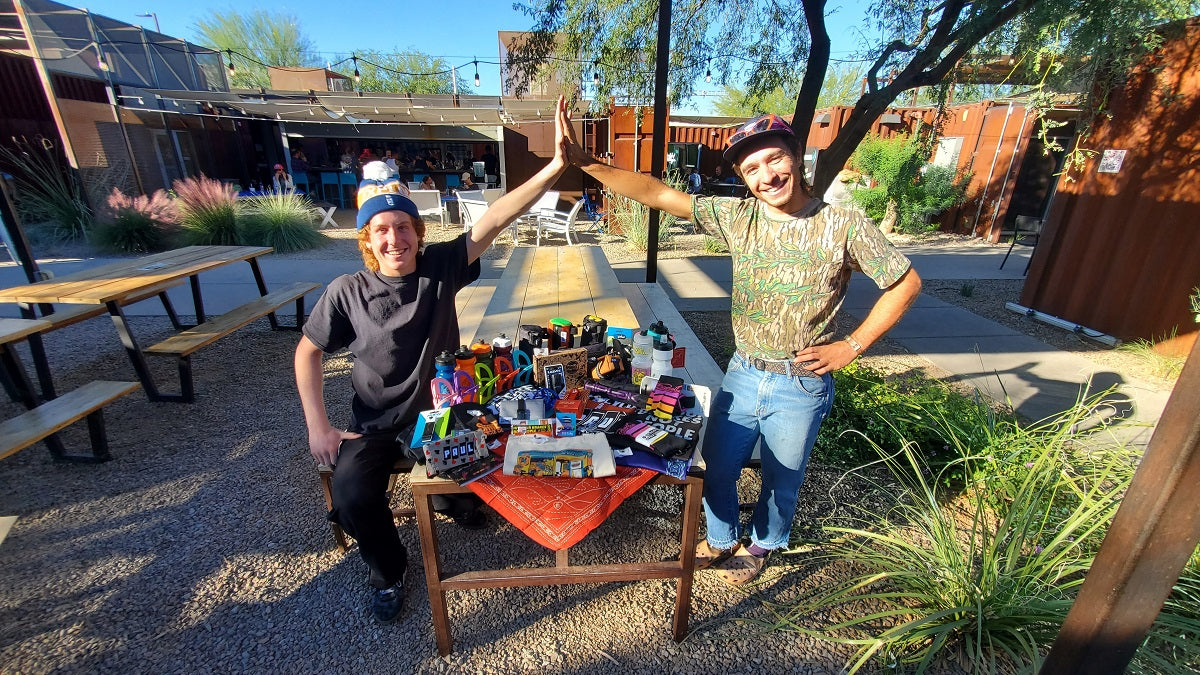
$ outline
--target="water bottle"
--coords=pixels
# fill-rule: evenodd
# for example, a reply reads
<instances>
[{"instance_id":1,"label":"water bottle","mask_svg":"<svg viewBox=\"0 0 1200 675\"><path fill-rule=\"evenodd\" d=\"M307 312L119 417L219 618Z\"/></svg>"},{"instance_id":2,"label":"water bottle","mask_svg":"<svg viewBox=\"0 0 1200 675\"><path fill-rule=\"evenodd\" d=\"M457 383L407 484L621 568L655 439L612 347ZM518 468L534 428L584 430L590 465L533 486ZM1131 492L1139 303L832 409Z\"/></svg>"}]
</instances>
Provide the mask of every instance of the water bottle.
<instances>
[{"instance_id":1,"label":"water bottle","mask_svg":"<svg viewBox=\"0 0 1200 675\"><path fill-rule=\"evenodd\" d=\"M631 380L634 385L640 385L645 377L650 376L653 362L651 355L634 356L631 362Z\"/></svg>"},{"instance_id":2,"label":"water bottle","mask_svg":"<svg viewBox=\"0 0 1200 675\"><path fill-rule=\"evenodd\" d=\"M652 355L652 363L650 371L650 375L656 378L660 378L664 376L671 376L675 373L671 362L673 354L673 343L660 341L654 343Z\"/></svg>"},{"instance_id":3,"label":"water bottle","mask_svg":"<svg viewBox=\"0 0 1200 675\"><path fill-rule=\"evenodd\" d=\"M511 360L512 350L512 340L502 333L492 340L492 345L494 356L499 357L505 357Z\"/></svg>"},{"instance_id":4,"label":"water bottle","mask_svg":"<svg viewBox=\"0 0 1200 675\"><path fill-rule=\"evenodd\" d=\"M456 360L456 368L469 374L473 374L476 361L474 352L466 345L461 345L454 355Z\"/></svg>"},{"instance_id":5,"label":"water bottle","mask_svg":"<svg viewBox=\"0 0 1200 675\"><path fill-rule=\"evenodd\" d=\"M646 330L647 333L652 340L661 342L668 340L669 332L667 328L661 321L657 321L649 326Z\"/></svg>"},{"instance_id":6,"label":"water bottle","mask_svg":"<svg viewBox=\"0 0 1200 675\"><path fill-rule=\"evenodd\" d=\"M435 377L444 379L448 381L451 380L456 364L455 355L448 350L443 350L435 359Z\"/></svg>"},{"instance_id":7,"label":"water bottle","mask_svg":"<svg viewBox=\"0 0 1200 675\"><path fill-rule=\"evenodd\" d=\"M471 345L471 351L473 352L476 364L483 364L487 366L490 371L493 367L493 355L492 346L482 338L477 338L476 342Z\"/></svg>"},{"instance_id":8,"label":"water bottle","mask_svg":"<svg viewBox=\"0 0 1200 675\"><path fill-rule=\"evenodd\" d=\"M644 356L651 356L654 340L647 331L643 330L634 333L631 349L631 357Z\"/></svg>"}]
</instances>

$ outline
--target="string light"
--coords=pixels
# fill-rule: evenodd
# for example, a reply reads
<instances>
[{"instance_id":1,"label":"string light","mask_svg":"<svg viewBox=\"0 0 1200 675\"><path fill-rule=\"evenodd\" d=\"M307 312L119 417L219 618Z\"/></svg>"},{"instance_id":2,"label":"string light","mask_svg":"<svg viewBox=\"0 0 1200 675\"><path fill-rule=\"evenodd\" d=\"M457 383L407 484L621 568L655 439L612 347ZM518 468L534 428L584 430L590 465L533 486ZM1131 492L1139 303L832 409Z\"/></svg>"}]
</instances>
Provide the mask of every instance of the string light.
<instances>
[{"instance_id":1,"label":"string light","mask_svg":"<svg viewBox=\"0 0 1200 675\"><path fill-rule=\"evenodd\" d=\"M480 87L480 76L478 70L478 62L476 59L473 63L475 67L474 84L476 87Z\"/></svg>"},{"instance_id":2,"label":"string light","mask_svg":"<svg viewBox=\"0 0 1200 675\"><path fill-rule=\"evenodd\" d=\"M352 55L352 59L354 67L353 75L355 83L357 84L361 82L361 74L357 65L358 61L356 56Z\"/></svg>"},{"instance_id":3,"label":"string light","mask_svg":"<svg viewBox=\"0 0 1200 675\"><path fill-rule=\"evenodd\" d=\"M229 76L232 78L236 73L231 50L227 49L228 66Z\"/></svg>"},{"instance_id":4,"label":"string light","mask_svg":"<svg viewBox=\"0 0 1200 675\"><path fill-rule=\"evenodd\" d=\"M706 70L705 79L706 83L712 83L712 77L710 65L710 62L706 62Z\"/></svg>"},{"instance_id":5,"label":"string light","mask_svg":"<svg viewBox=\"0 0 1200 675\"><path fill-rule=\"evenodd\" d=\"M600 87L599 63L598 61L594 61L593 82L596 87Z\"/></svg>"}]
</instances>

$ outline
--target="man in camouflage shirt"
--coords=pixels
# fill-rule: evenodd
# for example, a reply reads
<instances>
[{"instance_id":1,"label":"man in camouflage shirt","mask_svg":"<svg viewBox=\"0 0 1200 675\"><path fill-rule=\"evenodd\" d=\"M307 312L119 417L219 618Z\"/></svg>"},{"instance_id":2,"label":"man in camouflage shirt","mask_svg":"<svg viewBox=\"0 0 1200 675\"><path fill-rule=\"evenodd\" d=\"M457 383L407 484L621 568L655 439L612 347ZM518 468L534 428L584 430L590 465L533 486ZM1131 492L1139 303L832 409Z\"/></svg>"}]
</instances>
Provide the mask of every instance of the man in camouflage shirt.
<instances>
[{"instance_id":1,"label":"man in camouflage shirt","mask_svg":"<svg viewBox=\"0 0 1200 675\"><path fill-rule=\"evenodd\" d=\"M745 124L731 138L724 154L753 196L745 199L686 195L651 177L605 165L570 139L567 155L573 163L617 193L692 222L707 233L727 242L733 264L732 317L736 348L719 391L713 398L702 456L706 464L704 499L708 537L697 547L697 568L712 567L725 582L742 586L762 571L769 551L787 546L808 457L820 426L833 403L832 371L845 367L896 323L920 293L921 281L907 259L890 244L874 224L856 212L833 207L810 195L804 179L802 156L792 129L777 115L764 115ZM853 269L867 273L884 292L859 326L838 340L835 321ZM748 545L742 546L736 482L761 439L762 489L748 529Z\"/></svg>"}]
</instances>

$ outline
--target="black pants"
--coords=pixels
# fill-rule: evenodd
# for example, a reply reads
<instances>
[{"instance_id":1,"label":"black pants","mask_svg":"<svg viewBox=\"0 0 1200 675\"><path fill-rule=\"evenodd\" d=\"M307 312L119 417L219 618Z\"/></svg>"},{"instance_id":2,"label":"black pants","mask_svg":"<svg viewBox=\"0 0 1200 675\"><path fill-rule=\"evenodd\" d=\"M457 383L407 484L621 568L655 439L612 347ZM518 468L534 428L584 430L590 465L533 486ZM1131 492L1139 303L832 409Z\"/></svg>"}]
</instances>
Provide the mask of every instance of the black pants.
<instances>
[{"instance_id":1,"label":"black pants","mask_svg":"<svg viewBox=\"0 0 1200 675\"><path fill-rule=\"evenodd\" d=\"M386 494L389 479L397 460L406 457L404 445L396 440L395 431L342 441L333 478L333 507L327 518L337 523L357 541L360 553L370 572L370 584L376 588L386 588L400 581L407 567L407 552L398 535ZM435 511L454 514L476 508L479 502L475 495L434 495L433 504Z\"/></svg>"}]
</instances>

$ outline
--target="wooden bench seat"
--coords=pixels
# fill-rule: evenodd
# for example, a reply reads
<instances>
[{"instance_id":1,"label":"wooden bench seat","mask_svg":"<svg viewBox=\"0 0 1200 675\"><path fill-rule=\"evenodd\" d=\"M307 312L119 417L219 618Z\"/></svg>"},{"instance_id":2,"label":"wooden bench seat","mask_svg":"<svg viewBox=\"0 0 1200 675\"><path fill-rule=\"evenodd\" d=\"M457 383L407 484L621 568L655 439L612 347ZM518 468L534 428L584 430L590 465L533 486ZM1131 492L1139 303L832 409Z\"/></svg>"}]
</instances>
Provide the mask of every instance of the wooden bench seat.
<instances>
[{"instance_id":1,"label":"wooden bench seat","mask_svg":"<svg viewBox=\"0 0 1200 675\"><path fill-rule=\"evenodd\" d=\"M179 399L185 402L194 402L194 391L191 373L190 356L200 349L264 316L272 315L276 310L290 302L296 302L296 324L292 328L298 330L304 322L304 298L306 294L320 288L320 284L309 282L296 282L284 288L274 291L201 324L170 337L143 350L144 355L171 356L178 358L182 392Z\"/></svg>"},{"instance_id":2,"label":"wooden bench seat","mask_svg":"<svg viewBox=\"0 0 1200 675\"><path fill-rule=\"evenodd\" d=\"M49 444L56 460L89 461L107 461L110 457L103 425L102 408L109 403L138 389L140 385L136 382L93 381L73 391L42 404L15 418L0 423L0 459L7 457L44 439L82 418L87 417L92 446L92 456L65 455L57 444Z\"/></svg>"}]
</instances>

